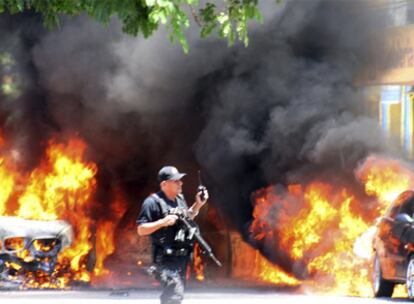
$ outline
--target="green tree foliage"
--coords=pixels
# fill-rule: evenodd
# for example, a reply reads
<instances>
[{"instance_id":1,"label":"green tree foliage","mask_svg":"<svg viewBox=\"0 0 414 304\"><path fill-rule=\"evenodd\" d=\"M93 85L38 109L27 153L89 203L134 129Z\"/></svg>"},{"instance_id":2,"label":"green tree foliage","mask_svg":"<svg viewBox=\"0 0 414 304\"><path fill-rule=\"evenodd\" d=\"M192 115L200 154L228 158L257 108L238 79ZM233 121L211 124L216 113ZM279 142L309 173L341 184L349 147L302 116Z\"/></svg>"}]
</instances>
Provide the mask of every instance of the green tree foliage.
<instances>
[{"instance_id":1,"label":"green tree foliage","mask_svg":"<svg viewBox=\"0 0 414 304\"><path fill-rule=\"evenodd\" d=\"M16 98L20 95L20 79L18 74L16 70L16 63L11 53L5 52L0 52L0 93L4 96L9 97L9 100Z\"/></svg>"},{"instance_id":2,"label":"green tree foliage","mask_svg":"<svg viewBox=\"0 0 414 304\"><path fill-rule=\"evenodd\" d=\"M216 32L231 45L237 40L242 41L247 47L248 41L247 21L254 19L261 22L262 17L257 6L259 0L227 0L207 1L191 0L0 0L0 12L18 13L27 10L32 10L43 15L45 26L52 27L59 25L59 16L63 14L71 16L75 16L85 12L94 19L105 24L109 23L112 16L117 16L123 25L123 31L128 34L135 35L142 33L146 38L153 34L161 24L167 25L170 40L180 42L185 52L189 49L184 33L185 29L189 27L191 17L200 27L201 37L206 37Z\"/></svg>"}]
</instances>

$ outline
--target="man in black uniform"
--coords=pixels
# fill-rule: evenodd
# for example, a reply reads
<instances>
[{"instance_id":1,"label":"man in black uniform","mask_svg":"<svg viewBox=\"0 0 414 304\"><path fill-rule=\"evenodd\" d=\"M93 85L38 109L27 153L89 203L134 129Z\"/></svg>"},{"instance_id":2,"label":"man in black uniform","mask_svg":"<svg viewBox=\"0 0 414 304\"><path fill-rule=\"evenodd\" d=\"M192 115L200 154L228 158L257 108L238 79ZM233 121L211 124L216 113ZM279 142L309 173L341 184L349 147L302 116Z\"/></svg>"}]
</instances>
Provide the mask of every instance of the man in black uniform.
<instances>
[{"instance_id":1,"label":"man in black uniform","mask_svg":"<svg viewBox=\"0 0 414 304\"><path fill-rule=\"evenodd\" d=\"M160 184L160 191L147 197L144 202L137 220L137 231L140 236L151 235L153 255L153 261L157 268L157 278L160 282L163 289L160 299L162 304L178 304L182 302L184 294L185 279L187 264L192 253L193 249L193 244L188 242L184 231L177 223L178 216L171 214L167 214L171 208L182 208L187 210L189 215L192 219L197 215L200 209L206 202L208 198L208 193L205 188L197 193L195 198L195 202L189 209L182 194L182 187L183 183L181 179L185 176L185 173L180 173L175 167L167 166L161 169L158 174L158 181Z\"/></svg>"}]
</instances>

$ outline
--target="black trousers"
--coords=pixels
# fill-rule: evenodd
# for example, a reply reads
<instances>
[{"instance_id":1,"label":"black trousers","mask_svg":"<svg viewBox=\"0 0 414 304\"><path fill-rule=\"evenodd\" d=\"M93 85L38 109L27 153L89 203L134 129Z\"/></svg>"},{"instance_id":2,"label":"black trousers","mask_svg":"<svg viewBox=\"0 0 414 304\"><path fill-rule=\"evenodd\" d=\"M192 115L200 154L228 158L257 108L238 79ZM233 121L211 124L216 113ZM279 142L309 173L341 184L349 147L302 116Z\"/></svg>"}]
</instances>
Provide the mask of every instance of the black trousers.
<instances>
[{"instance_id":1,"label":"black trousers","mask_svg":"<svg viewBox=\"0 0 414 304\"><path fill-rule=\"evenodd\" d=\"M186 271L189 258L188 256L162 256L157 258L157 267L159 271L157 278L160 282L162 288L162 292L160 298L162 304L181 304L184 297L184 290L186 283Z\"/></svg>"}]
</instances>

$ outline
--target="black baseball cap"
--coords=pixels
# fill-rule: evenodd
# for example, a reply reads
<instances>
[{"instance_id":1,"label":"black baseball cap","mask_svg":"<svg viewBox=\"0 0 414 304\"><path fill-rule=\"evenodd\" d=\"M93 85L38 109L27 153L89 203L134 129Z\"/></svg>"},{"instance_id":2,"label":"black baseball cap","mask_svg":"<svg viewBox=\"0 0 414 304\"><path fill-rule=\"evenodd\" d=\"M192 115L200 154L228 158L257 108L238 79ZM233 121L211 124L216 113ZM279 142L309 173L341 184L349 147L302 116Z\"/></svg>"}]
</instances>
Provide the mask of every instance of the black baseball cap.
<instances>
[{"instance_id":1,"label":"black baseball cap","mask_svg":"<svg viewBox=\"0 0 414 304\"><path fill-rule=\"evenodd\" d=\"M185 176L187 174L185 173L180 173L176 167L172 166L164 166L158 173L158 181L160 182L170 180L179 180Z\"/></svg>"}]
</instances>

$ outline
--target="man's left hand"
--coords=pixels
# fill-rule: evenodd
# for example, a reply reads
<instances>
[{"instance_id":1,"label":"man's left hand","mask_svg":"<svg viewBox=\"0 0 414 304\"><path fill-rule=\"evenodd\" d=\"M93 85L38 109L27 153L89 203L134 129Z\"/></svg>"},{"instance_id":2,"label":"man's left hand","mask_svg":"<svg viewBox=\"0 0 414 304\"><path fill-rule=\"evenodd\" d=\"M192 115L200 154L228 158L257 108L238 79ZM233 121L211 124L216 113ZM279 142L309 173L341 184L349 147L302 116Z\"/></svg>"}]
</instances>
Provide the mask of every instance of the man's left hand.
<instances>
[{"instance_id":1,"label":"man's left hand","mask_svg":"<svg viewBox=\"0 0 414 304\"><path fill-rule=\"evenodd\" d=\"M195 200L198 206L199 205L201 207L206 203L209 197L208 191L206 187L203 186L203 187L199 189L196 195Z\"/></svg>"}]
</instances>

